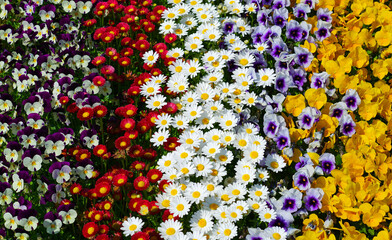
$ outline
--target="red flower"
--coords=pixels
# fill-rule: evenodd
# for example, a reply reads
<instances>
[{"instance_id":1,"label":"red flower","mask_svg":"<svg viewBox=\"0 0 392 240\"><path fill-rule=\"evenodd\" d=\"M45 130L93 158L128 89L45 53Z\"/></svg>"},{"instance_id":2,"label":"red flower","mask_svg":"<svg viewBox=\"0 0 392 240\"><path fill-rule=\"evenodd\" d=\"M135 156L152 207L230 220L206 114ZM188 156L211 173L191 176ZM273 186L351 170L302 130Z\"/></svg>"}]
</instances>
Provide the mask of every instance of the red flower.
<instances>
[{"instance_id":1,"label":"red flower","mask_svg":"<svg viewBox=\"0 0 392 240\"><path fill-rule=\"evenodd\" d=\"M128 154L131 158L135 158L143 156L144 152L143 148L139 145L134 145L129 149Z\"/></svg>"},{"instance_id":2,"label":"red flower","mask_svg":"<svg viewBox=\"0 0 392 240\"><path fill-rule=\"evenodd\" d=\"M136 85L132 86L127 90L127 94L133 96L138 96L141 91L141 90L139 86L134 86Z\"/></svg>"},{"instance_id":3,"label":"red flower","mask_svg":"<svg viewBox=\"0 0 392 240\"><path fill-rule=\"evenodd\" d=\"M127 57L125 56L129 56L133 55L133 51L132 48L124 48L120 53L121 55Z\"/></svg>"},{"instance_id":4,"label":"red flower","mask_svg":"<svg viewBox=\"0 0 392 240\"><path fill-rule=\"evenodd\" d=\"M140 198L131 198L128 204L128 208L132 211L136 211L136 208L139 203L142 199Z\"/></svg>"},{"instance_id":5,"label":"red flower","mask_svg":"<svg viewBox=\"0 0 392 240\"><path fill-rule=\"evenodd\" d=\"M150 238L148 234L143 232L138 232L134 234L133 234L131 238L131 240L149 240Z\"/></svg>"},{"instance_id":6,"label":"red flower","mask_svg":"<svg viewBox=\"0 0 392 240\"><path fill-rule=\"evenodd\" d=\"M104 224L100 225L99 226L99 233L103 234L107 234L109 231L109 226L108 226Z\"/></svg>"},{"instance_id":7,"label":"red flower","mask_svg":"<svg viewBox=\"0 0 392 240\"><path fill-rule=\"evenodd\" d=\"M139 22L142 27L143 25L143 27L148 25L150 22L148 19L141 19ZM141 40L140 38L139 40Z\"/></svg>"},{"instance_id":8,"label":"red flower","mask_svg":"<svg viewBox=\"0 0 392 240\"><path fill-rule=\"evenodd\" d=\"M119 65L125 67L130 65L131 63L130 59L127 57L123 57L118 59Z\"/></svg>"},{"instance_id":9,"label":"red flower","mask_svg":"<svg viewBox=\"0 0 392 240\"><path fill-rule=\"evenodd\" d=\"M130 6L125 7L124 12L126 14L135 14L138 9L134 6L132 5L128 5Z\"/></svg>"},{"instance_id":10,"label":"red flower","mask_svg":"<svg viewBox=\"0 0 392 240\"><path fill-rule=\"evenodd\" d=\"M94 146L93 153L94 155L98 157L102 157L103 155L107 153L107 147L105 146L106 145L101 144L97 145L95 148Z\"/></svg>"},{"instance_id":11,"label":"red flower","mask_svg":"<svg viewBox=\"0 0 392 240\"><path fill-rule=\"evenodd\" d=\"M153 160L157 157L157 154L155 150L153 149L146 149L143 156L144 159L152 161Z\"/></svg>"},{"instance_id":12,"label":"red flower","mask_svg":"<svg viewBox=\"0 0 392 240\"><path fill-rule=\"evenodd\" d=\"M166 7L161 5L156 6L153 10L153 12L160 16L163 12L165 9L166 11Z\"/></svg>"},{"instance_id":13,"label":"red flower","mask_svg":"<svg viewBox=\"0 0 392 240\"><path fill-rule=\"evenodd\" d=\"M162 216L162 220L163 222L169 220L167 219L179 220L179 217L178 216L174 216L168 209L166 210L165 210Z\"/></svg>"},{"instance_id":14,"label":"red flower","mask_svg":"<svg viewBox=\"0 0 392 240\"><path fill-rule=\"evenodd\" d=\"M141 29L141 26L137 24L132 24L131 27L132 31L136 32L137 31Z\"/></svg>"},{"instance_id":15,"label":"red flower","mask_svg":"<svg viewBox=\"0 0 392 240\"><path fill-rule=\"evenodd\" d=\"M115 36L114 34L113 36L113 34L109 32L106 32L102 34L101 39L103 42L108 43L112 42L114 40Z\"/></svg>"},{"instance_id":16,"label":"red flower","mask_svg":"<svg viewBox=\"0 0 392 240\"><path fill-rule=\"evenodd\" d=\"M99 228L97 224L93 222L90 222L88 223L83 226L82 233L85 238L90 238L94 236L98 233Z\"/></svg>"},{"instance_id":17,"label":"red flower","mask_svg":"<svg viewBox=\"0 0 392 240\"><path fill-rule=\"evenodd\" d=\"M119 13L123 12L123 11L125 8L125 6L121 4L117 5L114 9L115 12Z\"/></svg>"},{"instance_id":18,"label":"red flower","mask_svg":"<svg viewBox=\"0 0 392 240\"><path fill-rule=\"evenodd\" d=\"M70 191L72 195L74 195L79 194L82 190L82 186L80 184L76 183L72 184L70 187Z\"/></svg>"},{"instance_id":19,"label":"red flower","mask_svg":"<svg viewBox=\"0 0 392 240\"><path fill-rule=\"evenodd\" d=\"M105 200L107 201L104 201L100 203L101 207L101 209L108 211L112 208L112 204L109 200ZM105 232L100 232L103 233Z\"/></svg>"},{"instance_id":20,"label":"red flower","mask_svg":"<svg viewBox=\"0 0 392 240\"><path fill-rule=\"evenodd\" d=\"M142 118L142 120L138 122L136 127L137 129L140 133L144 133L148 131L153 125L150 121L144 118L143 120Z\"/></svg>"},{"instance_id":21,"label":"red flower","mask_svg":"<svg viewBox=\"0 0 392 240\"><path fill-rule=\"evenodd\" d=\"M157 206L157 201L154 201L150 202L150 207L151 205L150 210L150 215L154 215L159 213L160 211L158 204Z\"/></svg>"},{"instance_id":22,"label":"red flower","mask_svg":"<svg viewBox=\"0 0 392 240\"><path fill-rule=\"evenodd\" d=\"M130 142L129 138L125 137L126 136L122 136L118 138L115 141L115 147L120 150L124 150L129 147L130 143Z\"/></svg>"},{"instance_id":23,"label":"red flower","mask_svg":"<svg viewBox=\"0 0 392 240\"><path fill-rule=\"evenodd\" d=\"M165 189L172 183L165 179L161 181L160 180L159 187L159 188L161 192L165 192Z\"/></svg>"},{"instance_id":24,"label":"red flower","mask_svg":"<svg viewBox=\"0 0 392 240\"><path fill-rule=\"evenodd\" d=\"M138 176L140 177L135 178L133 185L136 190L141 191L142 191L148 188L149 186L149 182L147 178L143 176Z\"/></svg>"},{"instance_id":25,"label":"red flower","mask_svg":"<svg viewBox=\"0 0 392 240\"><path fill-rule=\"evenodd\" d=\"M106 55L111 57L115 55L117 52L115 48L110 47L106 49L105 53Z\"/></svg>"},{"instance_id":26,"label":"red flower","mask_svg":"<svg viewBox=\"0 0 392 240\"><path fill-rule=\"evenodd\" d=\"M93 37L94 40L96 40L100 39L103 33L105 33L106 29L103 27L101 28L97 28L99 29L95 30Z\"/></svg>"},{"instance_id":27,"label":"red flower","mask_svg":"<svg viewBox=\"0 0 392 240\"><path fill-rule=\"evenodd\" d=\"M120 55L121 54L117 53L111 57L112 62L113 61L117 61L120 57Z\"/></svg>"},{"instance_id":28,"label":"red flower","mask_svg":"<svg viewBox=\"0 0 392 240\"><path fill-rule=\"evenodd\" d=\"M169 66L173 64L176 60L174 57L171 57L164 59L164 64L165 66Z\"/></svg>"},{"instance_id":29,"label":"red flower","mask_svg":"<svg viewBox=\"0 0 392 240\"><path fill-rule=\"evenodd\" d=\"M161 19L160 15L157 14L153 12L149 12L146 16L146 18L153 22L159 22L160 18Z\"/></svg>"},{"instance_id":30,"label":"red flower","mask_svg":"<svg viewBox=\"0 0 392 240\"><path fill-rule=\"evenodd\" d=\"M106 79L101 76L95 76L93 79L93 81L94 85L99 86L103 86L105 84L106 80Z\"/></svg>"},{"instance_id":31,"label":"red flower","mask_svg":"<svg viewBox=\"0 0 392 240\"><path fill-rule=\"evenodd\" d=\"M110 5L106 2L100 2L96 5L96 9L99 10L106 10L109 6Z\"/></svg>"},{"instance_id":32,"label":"red flower","mask_svg":"<svg viewBox=\"0 0 392 240\"><path fill-rule=\"evenodd\" d=\"M146 215L150 212L151 206L150 202L147 200L141 200L137 205L135 208L136 212L137 212L141 215L145 216Z\"/></svg>"},{"instance_id":33,"label":"red flower","mask_svg":"<svg viewBox=\"0 0 392 240\"><path fill-rule=\"evenodd\" d=\"M87 20L83 22L83 25L88 27L91 26L95 25L97 22L97 20L95 19L91 19Z\"/></svg>"},{"instance_id":34,"label":"red flower","mask_svg":"<svg viewBox=\"0 0 392 240\"><path fill-rule=\"evenodd\" d=\"M176 113L178 109L177 105L174 103L170 102L166 104L162 109L165 113L172 114Z\"/></svg>"},{"instance_id":35,"label":"red flower","mask_svg":"<svg viewBox=\"0 0 392 240\"><path fill-rule=\"evenodd\" d=\"M167 50L167 45L164 43L158 43L156 44L155 44L153 48L156 52L161 53L165 50Z\"/></svg>"},{"instance_id":36,"label":"red flower","mask_svg":"<svg viewBox=\"0 0 392 240\"><path fill-rule=\"evenodd\" d=\"M109 236L106 234L102 234L98 235L95 239L96 240L110 240Z\"/></svg>"},{"instance_id":37,"label":"red flower","mask_svg":"<svg viewBox=\"0 0 392 240\"><path fill-rule=\"evenodd\" d=\"M91 157L91 152L90 154L89 150L85 149L81 149L81 151L80 149L76 155L76 160L78 161L82 161L86 159L90 159Z\"/></svg>"},{"instance_id":38,"label":"red flower","mask_svg":"<svg viewBox=\"0 0 392 240\"><path fill-rule=\"evenodd\" d=\"M156 28L154 24L152 23L148 23L147 25L143 25L145 26L143 27L146 32L153 32L155 29Z\"/></svg>"},{"instance_id":39,"label":"red flower","mask_svg":"<svg viewBox=\"0 0 392 240\"><path fill-rule=\"evenodd\" d=\"M77 118L81 121L86 121L90 120L94 116L94 112L92 108L86 107L82 107L84 108L79 109L77 113Z\"/></svg>"},{"instance_id":40,"label":"red flower","mask_svg":"<svg viewBox=\"0 0 392 240\"><path fill-rule=\"evenodd\" d=\"M159 114L156 112L149 112L146 118L152 123L150 124L155 124L157 118Z\"/></svg>"},{"instance_id":41,"label":"red flower","mask_svg":"<svg viewBox=\"0 0 392 240\"><path fill-rule=\"evenodd\" d=\"M126 175L124 174L118 174L114 176L113 181L113 185L118 187L122 186L126 184L128 179Z\"/></svg>"},{"instance_id":42,"label":"red flower","mask_svg":"<svg viewBox=\"0 0 392 240\"><path fill-rule=\"evenodd\" d=\"M99 105L93 108L94 112L94 115L99 118L102 117L103 117L107 114L107 110L106 106L103 105Z\"/></svg>"},{"instance_id":43,"label":"red flower","mask_svg":"<svg viewBox=\"0 0 392 240\"><path fill-rule=\"evenodd\" d=\"M131 165L131 169L136 169L134 170L140 171L144 169L146 165L144 162L138 161L134 161Z\"/></svg>"},{"instance_id":44,"label":"red flower","mask_svg":"<svg viewBox=\"0 0 392 240\"><path fill-rule=\"evenodd\" d=\"M119 22L121 23L118 23L116 27L118 28L120 32L128 32L130 28L130 27L127 23L123 22Z\"/></svg>"},{"instance_id":45,"label":"red flower","mask_svg":"<svg viewBox=\"0 0 392 240\"><path fill-rule=\"evenodd\" d=\"M78 108L75 102L73 103L72 103L67 107L67 111L71 113L74 113L78 111L79 110L79 106Z\"/></svg>"},{"instance_id":46,"label":"red flower","mask_svg":"<svg viewBox=\"0 0 392 240\"><path fill-rule=\"evenodd\" d=\"M147 35L142 33L138 33L136 37L136 40L147 40L148 36Z\"/></svg>"},{"instance_id":47,"label":"red flower","mask_svg":"<svg viewBox=\"0 0 392 240\"><path fill-rule=\"evenodd\" d=\"M166 34L164 38L165 42L170 43L168 44L175 42L177 39L177 35L173 33L168 33L170 34Z\"/></svg>"},{"instance_id":48,"label":"red flower","mask_svg":"<svg viewBox=\"0 0 392 240\"><path fill-rule=\"evenodd\" d=\"M136 43L136 49L137 49L142 52L144 52L148 50L150 46L150 43L146 40L138 40Z\"/></svg>"},{"instance_id":49,"label":"red flower","mask_svg":"<svg viewBox=\"0 0 392 240\"><path fill-rule=\"evenodd\" d=\"M149 171L146 176L147 176L147 177L151 183L155 183L161 179L163 174L162 173L160 170L156 169L153 169L149 170Z\"/></svg>"},{"instance_id":50,"label":"red flower","mask_svg":"<svg viewBox=\"0 0 392 240\"><path fill-rule=\"evenodd\" d=\"M131 118L126 118L122 120L120 124L120 128L124 131L130 131L134 129L135 125L135 120L134 120Z\"/></svg>"},{"instance_id":51,"label":"red flower","mask_svg":"<svg viewBox=\"0 0 392 240\"><path fill-rule=\"evenodd\" d=\"M164 149L168 151L173 151L177 148L176 147L181 145L182 144L178 142L178 138L174 137L169 137L163 145Z\"/></svg>"},{"instance_id":52,"label":"red flower","mask_svg":"<svg viewBox=\"0 0 392 240\"><path fill-rule=\"evenodd\" d=\"M103 211L94 211L92 215L91 216L90 220L95 222L103 220Z\"/></svg>"},{"instance_id":53,"label":"red flower","mask_svg":"<svg viewBox=\"0 0 392 240\"><path fill-rule=\"evenodd\" d=\"M152 0L142 0L138 2L140 3L140 4L145 7L150 6L152 4Z\"/></svg>"},{"instance_id":54,"label":"red flower","mask_svg":"<svg viewBox=\"0 0 392 240\"><path fill-rule=\"evenodd\" d=\"M107 182L102 182L98 183L95 187L96 193L97 191L97 196L99 197L103 197L109 194L110 192L111 185Z\"/></svg>"},{"instance_id":55,"label":"red flower","mask_svg":"<svg viewBox=\"0 0 392 240\"><path fill-rule=\"evenodd\" d=\"M62 105L66 105L69 101L69 98L66 96L62 96L62 98L61 96L59 100Z\"/></svg>"},{"instance_id":56,"label":"red flower","mask_svg":"<svg viewBox=\"0 0 392 240\"><path fill-rule=\"evenodd\" d=\"M106 62L106 58L102 56L98 56L96 57L92 60L92 64L96 66L97 66Z\"/></svg>"},{"instance_id":57,"label":"red flower","mask_svg":"<svg viewBox=\"0 0 392 240\"><path fill-rule=\"evenodd\" d=\"M113 74L115 70L113 66L110 65L106 65L101 68L101 73L104 74Z\"/></svg>"},{"instance_id":58,"label":"red flower","mask_svg":"<svg viewBox=\"0 0 392 240\"><path fill-rule=\"evenodd\" d=\"M132 40L130 37L124 37L121 41L121 45L124 46L128 46Z\"/></svg>"},{"instance_id":59,"label":"red flower","mask_svg":"<svg viewBox=\"0 0 392 240\"><path fill-rule=\"evenodd\" d=\"M134 15L130 15L128 14L120 18L120 21L128 23L134 23L136 20L136 16Z\"/></svg>"},{"instance_id":60,"label":"red flower","mask_svg":"<svg viewBox=\"0 0 392 240\"><path fill-rule=\"evenodd\" d=\"M116 7L118 4L117 0L108 0L107 2L110 8L112 8L112 9Z\"/></svg>"},{"instance_id":61,"label":"red flower","mask_svg":"<svg viewBox=\"0 0 392 240\"><path fill-rule=\"evenodd\" d=\"M132 130L127 132L123 135L129 138L131 140L133 140L137 138L138 136L138 131L136 130Z\"/></svg>"}]
</instances>

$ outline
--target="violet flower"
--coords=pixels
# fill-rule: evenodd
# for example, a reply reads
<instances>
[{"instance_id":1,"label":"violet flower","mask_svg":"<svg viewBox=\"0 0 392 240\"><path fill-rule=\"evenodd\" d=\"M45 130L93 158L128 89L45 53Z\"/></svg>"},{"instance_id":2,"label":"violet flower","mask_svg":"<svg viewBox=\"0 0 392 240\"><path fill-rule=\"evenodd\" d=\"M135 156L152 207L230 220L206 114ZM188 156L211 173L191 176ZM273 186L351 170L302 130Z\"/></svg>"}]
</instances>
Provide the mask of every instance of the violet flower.
<instances>
[{"instance_id":1,"label":"violet flower","mask_svg":"<svg viewBox=\"0 0 392 240\"><path fill-rule=\"evenodd\" d=\"M321 201L324 195L324 193L322 189L318 188L312 188L306 191L306 195L304 198L305 206L308 211L315 211L321 208L322 206L322 205Z\"/></svg>"},{"instance_id":2,"label":"violet flower","mask_svg":"<svg viewBox=\"0 0 392 240\"><path fill-rule=\"evenodd\" d=\"M352 89L348 89L346 92L345 96L342 98L342 102L346 103L347 108L351 110L351 111L355 111L358 107L359 104L360 106L361 100L356 90Z\"/></svg>"},{"instance_id":3,"label":"violet flower","mask_svg":"<svg viewBox=\"0 0 392 240\"><path fill-rule=\"evenodd\" d=\"M313 54L306 49L301 47L295 47L294 50L296 54L295 62L302 67L305 68L309 67L314 57Z\"/></svg>"}]
</instances>

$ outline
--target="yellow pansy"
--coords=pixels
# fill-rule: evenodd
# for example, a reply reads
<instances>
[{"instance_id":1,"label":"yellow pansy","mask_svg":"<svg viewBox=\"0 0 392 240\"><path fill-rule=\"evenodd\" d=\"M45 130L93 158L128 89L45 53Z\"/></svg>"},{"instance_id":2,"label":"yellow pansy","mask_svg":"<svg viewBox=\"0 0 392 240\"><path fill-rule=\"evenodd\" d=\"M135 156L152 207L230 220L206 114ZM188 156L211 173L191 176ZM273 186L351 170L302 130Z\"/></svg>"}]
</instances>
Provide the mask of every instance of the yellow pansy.
<instances>
[{"instance_id":1,"label":"yellow pansy","mask_svg":"<svg viewBox=\"0 0 392 240\"><path fill-rule=\"evenodd\" d=\"M327 101L327 97L323 88L313 89L315 88L311 88L305 91L305 97L307 101L309 106L317 109L321 109Z\"/></svg>"},{"instance_id":2,"label":"yellow pansy","mask_svg":"<svg viewBox=\"0 0 392 240\"><path fill-rule=\"evenodd\" d=\"M335 132L339 124L339 122L337 119L326 114L322 114L319 119L319 120L316 125L316 129L319 131L324 130L324 137L328 137Z\"/></svg>"},{"instance_id":3,"label":"yellow pansy","mask_svg":"<svg viewBox=\"0 0 392 240\"><path fill-rule=\"evenodd\" d=\"M291 95L287 96L283 104L289 114L291 114L295 117L298 117L302 111L306 106L305 101L305 97L301 94L297 94L299 95Z\"/></svg>"},{"instance_id":4,"label":"yellow pansy","mask_svg":"<svg viewBox=\"0 0 392 240\"><path fill-rule=\"evenodd\" d=\"M362 47L358 46L349 53L348 57L350 57L353 61L353 66L360 68L366 67L369 63L369 56L365 50Z\"/></svg>"}]
</instances>

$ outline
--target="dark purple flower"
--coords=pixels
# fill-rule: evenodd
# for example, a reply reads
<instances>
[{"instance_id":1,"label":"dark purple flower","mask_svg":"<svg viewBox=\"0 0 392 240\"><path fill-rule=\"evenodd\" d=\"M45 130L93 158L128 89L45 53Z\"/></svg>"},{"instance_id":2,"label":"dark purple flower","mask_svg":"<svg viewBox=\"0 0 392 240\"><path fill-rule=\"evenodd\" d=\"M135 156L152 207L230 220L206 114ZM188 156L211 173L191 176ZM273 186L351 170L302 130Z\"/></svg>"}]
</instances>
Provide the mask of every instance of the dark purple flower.
<instances>
[{"instance_id":1,"label":"dark purple flower","mask_svg":"<svg viewBox=\"0 0 392 240\"><path fill-rule=\"evenodd\" d=\"M298 190L293 188L292 189L284 191L281 197L278 202L282 210L292 213L296 212L302 205L302 200L301 202L302 197L302 193Z\"/></svg>"},{"instance_id":2,"label":"dark purple flower","mask_svg":"<svg viewBox=\"0 0 392 240\"><path fill-rule=\"evenodd\" d=\"M332 22L332 18L331 16L332 12L327 8L319 8L317 11L317 18L318 20L331 23Z\"/></svg>"},{"instance_id":3,"label":"dark purple flower","mask_svg":"<svg viewBox=\"0 0 392 240\"><path fill-rule=\"evenodd\" d=\"M293 176L293 184L298 187L298 189L302 191L310 188L310 183L311 185L310 178L314 173L314 169L313 166L309 165L307 165L297 171Z\"/></svg>"},{"instance_id":4,"label":"dark purple flower","mask_svg":"<svg viewBox=\"0 0 392 240\"><path fill-rule=\"evenodd\" d=\"M305 154L303 157L299 157L300 161L295 165L295 170L297 171L302 168L306 166L307 165L313 165L313 163L309 156L307 155L309 154Z\"/></svg>"},{"instance_id":5,"label":"dark purple flower","mask_svg":"<svg viewBox=\"0 0 392 240\"><path fill-rule=\"evenodd\" d=\"M274 24L279 27L282 28L286 25L288 17L288 10L285 8L282 8L274 10L273 19Z\"/></svg>"},{"instance_id":6,"label":"dark purple flower","mask_svg":"<svg viewBox=\"0 0 392 240\"><path fill-rule=\"evenodd\" d=\"M301 40L302 38L302 29L300 25L297 21L293 20L292 20L287 24L286 29L286 34L287 38L293 39L293 40L297 42Z\"/></svg>"},{"instance_id":7,"label":"dark purple flower","mask_svg":"<svg viewBox=\"0 0 392 240\"><path fill-rule=\"evenodd\" d=\"M283 94L279 93L275 95L271 98L268 94L265 99L267 103L268 104L266 108L266 112L271 113L277 113L282 111L282 104L284 101L286 97Z\"/></svg>"},{"instance_id":8,"label":"dark purple flower","mask_svg":"<svg viewBox=\"0 0 392 240\"><path fill-rule=\"evenodd\" d=\"M269 221L268 227L273 227L275 226L283 228L287 231L289 226L289 222L287 221L286 220L283 216L279 216L279 214L275 219L270 222Z\"/></svg>"},{"instance_id":9,"label":"dark purple flower","mask_svg":"<svg viewBox=\"0 0 392 240\"><path fill-rule=\"evenodd\" d=\"M292 81L290 77L287 73L283 72L279 72L276 77L275 82L275 89L282 93L286 93L288 89L288 88L293 86Z\"/></svg>"},{"instance_id":10,"label":"dark purple flower","mask_svg":"<svg viewBox=\"0 0 392 240\"><path fill-rule=\"evenodd\" d=\"M274 138L279 130L280 127L285 125L284 119L282 116L274 114L266 114L265 116L264 114L263 130L267 137Z\"/></svg>"},{"instance_id":11,"label":"dark purple flower","mask_svg":"<svg viewBox=\"0 0 392 240\"><path fill-rule=\"evenodd\" d=\"M272 43L271 50L270 49L271 53L270 54L276 59L278 59L281 53L287 51L287 46L281 38L275 38Z\"/></svg>"},{"instance_id":12,"label":"dark purple flower","mask_svg":"<svg viewBox=\"0 0 392 240\"><path fill-rule=\"evenodd\" d=\"M275 9L273 10L283 8L290 6L290 0L274 0L273 2L272 9Z\"/></svg>"},{"instance_id":13,"label":"dark purple flower","mask_svg":"<svg viewBox=\"0 0 392 240\"><path fill-rule=\"evenodd\" d=\"M304 3L308 5L309 5L309 6L312 10L314 8L316 4L316 0L305 0Z\"/></svg>"},{"instance_id":14,"label":"dark purple flower","mask_svg":"<svg viewBox=\"0 0 392 240\"><path fill-rule=\"evenodd\" d=\"M233 33L236 29L236 26L234 22L228 21L224 23L223 26L223 31L225 35Z\"/></svg>"},{"instance_id":15,"label":"dark purple flower","mask_svg":"<svg viewBox=\"0 0 392 240\"><path fill-rule=\"evenodd\" d=\"M345 113L341 118L339 122L340 128L341 133L342 133L347 136L351 137L356 131L355 132L355 127L356 125L352 118L349 114Z\"/></svg>"},{"instance_id":16,"label":"dark purple flower","mask_svg":"<svg viewBox=\"0 0 392 240\"><path fill-rule=\"evenodd\" d=\"M342 102L346 103L347 108L351 110L351 111L355 111L358 107L358 106L361 102L361 100L356 90L352 89L348 89L345 94L346 95L342 98Z\"/></svg>"},{"instance_id":17,"label":"dark purple flower","mask_svg":"<svg viewBox=\"0 0 392 240\"><path fill-rule=\"evenodd\" d=\"M347 106L344 102L340 102L333 104L330 108L329 115L338 119L339 121L345 112L346 112Z\"/></svg>"},{"instance_id":18,"label":"dark purple flower","mask_svg":"<svg viewBox=\"0 0 392 240\"><path fill-rule=\"evenodd\" d=\"M258 23L262 25L266 26L268 22L270 12L273 10L269 9L263 9L258 12L257 19Z\"/></svg>"},{"instance_id":19,"label":"dark purple flower","mask_svg":"<svg viewBox=\"0 0 392 240\"><path fill-rule=\"evenodd\" d=\"M310 87L313 88L317 89L320 88L325 88L327 84L328 86L329 80L329 74L326 72L323 72L319 73L313 73L312 77L311 78L311 82Z\"/></svg>"},{"instance_id":20,"label":"dark purple flower","mask_svg":"<svg viewBox=\"0 0 392 240\"><path fill-rule=\"evenodd\" d=\"M333 169L334 171L335 167L335 157L333 154L327 153L325 153L321 155L319 159L319 163L321 168L325 174L330 174Z\"/></svg>"},{"instance_id":21,"label":"dark purple flower","mask_svg":"<svg viewBox=\"0 0 392 240\"><path fill-rule=\"evenodd\" d=\"M286 127L282 127L278 133L274 140L276 143L279 150L281 150L286 147L290 146L291 142L290 138L289 131Z\"/></svg>"},{"instance_id":22,"label":"dark purple flower","mask_svg":"<svg viewBox=\"0 0 392 240\"><path fill-rule=\"evenodd\" d=\"M296 54L295 61L297 64L304 68L308 68L311 63L314 57L311 52L310 53L307 49L300 47L295 47L294 50Z\"/></svg>"},{"instance_id":23,"label":"dark purple flower","mask_svg":"<svg viewBox=\"0 0 392 240\"><path fill-rule=\"evenodd\" d=\"M297 123L299 127L305 129L311 129L315 121L319 116L317 109L312 107L305 107L307 108L303 109L301 113L298 117Z\"/></svg>"},{"instance_id":24,"label":"dark purple flower","mask_svg":"<svg viewBox=\"0 0 392 240\"><path fill-rule=\"evenodd\" d=\"M306 78L306 73L302 68L298 68L296 69L292 68L291 70L290 68L290 76L292 80L293 83L297 86L300 91L302 91L303 84L307 81Z\"/></svg>"},{"instance_id":25,"label":"dark purple flower","mask_svg":"<svg viewBox=\"0 0 392 240\"><path fill-rule=\"evenodd\" d=\"M326 38L327 38L331 35L330 30L332 26L331 23L322 21L318 21L317 26L318 29L315 33L317 40L322 41Z\"/></svg>"},{"instance_id":26,"label":"dark purple flower","mask_svg":"<svg viewBox=\"0 0 392 240\"><path fill-rule=\"evenodd\" d=\"M324 193L322 189L318 188L312 188L306 191L306 195L304 198L305 206L308 211L315 211L321 208L322 206L321 200L322 200Z\"/></svg>"},{"instance_id":27,"label":"dark purple flower","mask_svg":"<svg viewBox=\"0 0 392 240\"><path fill-rule=\"evenodd\" d=\"M295 17L300 18L304 18L302 19L307 20L307 14L311 12L309 5L303 3L299 3L293 10L293 13Z\"/></svg>"}]
</instances>

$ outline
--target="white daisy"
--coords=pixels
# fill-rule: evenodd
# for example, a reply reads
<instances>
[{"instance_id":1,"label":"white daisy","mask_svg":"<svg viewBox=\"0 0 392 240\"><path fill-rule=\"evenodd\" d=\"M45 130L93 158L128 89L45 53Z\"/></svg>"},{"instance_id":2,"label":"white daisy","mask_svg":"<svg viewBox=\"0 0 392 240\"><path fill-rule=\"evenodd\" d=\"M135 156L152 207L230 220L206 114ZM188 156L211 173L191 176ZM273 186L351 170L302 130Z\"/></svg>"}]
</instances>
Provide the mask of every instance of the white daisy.
<instances>
[{"instance_id":1,"label":"white daisy","mask_svg":"<svg viewBox=\"0 0 392 240\"><path fill-rule=\"evenodd\" d=\"M146 63L150 65L152 65L156 63L159 58L159 57L158 53L152 50L148 51L144 53L142 58L145 64Z\"/></svg>"},{"instance_id":2,"label":"white daisy","mask_svg":"<svg viewBox=\"0 0 392 240\"><path fill-rule=\"evenodd\" d=\"M155 146L157 147L163 145L164 141L165 143L167 139L170 135L169 131L165 129L160 128L160 129L153 134L150 140L151 144L152 142L154 147Z\"/></svg>"},{"instance_id":3,"label":"white daisy","mask_svg":"<svg viewBox=\"0 0 392 240\"><path fill-rule=\"evenodd\" d=\"M256 85L258 86L267 87L272 85L275 84L276 74L275 74L273 69L265 68L267 69L260 69L257 74L258 76L256 80Z\"/></svg>"},{"instance_id":4,"label":"white daisy","mask_svg":"<svg viewBox=\"0 0 392 240\"><path fill-rule=\"evenodd\" d=\"M142 228L144 224L144 223L141 218L135 217L129 217L127 220L122 223L122 227L120 228L123 232L124 235L127 236L133 235L134 233L139 232Z\"/></svg>"},{"instance_id":5,"label":"white daisy","mask_svg":"<svg viewBox=\"0 0 392 240\"><path fill-rule=\"evenodd\" d=\"M265 162L265 163L268 169L271 170L276 173L279 172L281 172L286 165L285 161L284 161L283 157L282 157L277 154L270 154L266 157Z\"/></svg>"},{"instance_id":6,"label":"white daisy","mask_svg":"<svg viewBox=\"0 0 392 240\"><path fill-rule=\"evenodd\" d=\"M185 215L189 212L191 205L184 197L174 197L172 201L171 202L169 209L171 213L175 216L183 217Z\"/></svg>"},{"instance_id":7,"label":"white daisy","mask_svg":"<svg viewBox=\"0 0 392 240\"><path fill-rule=\"evenodd\" d=\"M176 237L181 231L182 225L180 221L176 221L172 219L169 219L164 222L162 222L158 228L158 230L163 239L167 240L170 239L177 239Z\"/></svg>"},{"instance_id":8,"label":"white daisy","mask_svg":"<svg viewBox=\"0 0 392 240\"><path fill-rule=\"evenodd\" d=\"M193 214L190 220L190 224L192 231L199 231L203 233L205 233L213 229L214 224L212 215L210 211L203 210L199 210Z\"/></svg>"},{"instance_id":9,"label":"white daisy","mask_svg":"<svg viewBox=\"0 0 392 240\"><path fill-rule=\"evenodd\" d=\"M148 81L150 82L147 82L141 86L141 95L145 96L146 97L152 96L160 93L160 85L157 83L152 81Z\"/></svg>"},{"instance_id":10,"label":"white daisy","mask_svg":"<svg viewBox=\"0 0 392 240\"><path fill-rule=\"evenodd\" d=\"M164 96L159 94L151 97L146 101L147 107L148 108L153 110L160 109L164 106L166 102L165 103L166 97Z\"/></svg>"}]
</instances>

